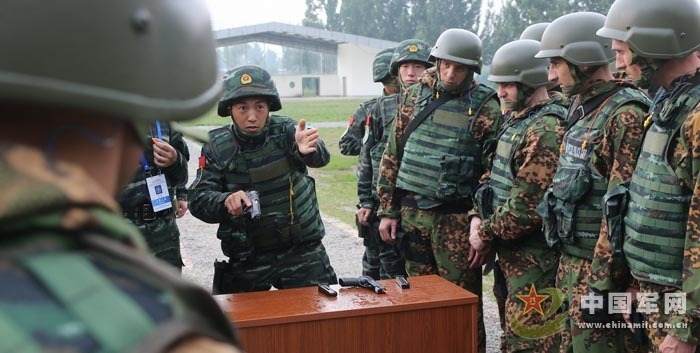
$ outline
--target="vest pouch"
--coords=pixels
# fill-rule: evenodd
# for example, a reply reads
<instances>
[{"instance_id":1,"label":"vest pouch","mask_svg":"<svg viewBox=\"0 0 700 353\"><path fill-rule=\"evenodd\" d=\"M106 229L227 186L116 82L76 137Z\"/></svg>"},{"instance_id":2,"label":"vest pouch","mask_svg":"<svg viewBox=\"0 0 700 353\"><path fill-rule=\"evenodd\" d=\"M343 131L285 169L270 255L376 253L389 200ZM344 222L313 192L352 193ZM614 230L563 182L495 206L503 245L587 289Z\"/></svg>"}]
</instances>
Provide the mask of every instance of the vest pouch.
<instances>
[{"instance_id":1,"label":"vest pouch","mask_svg":"<svg viewBox=\"0 0 700 353\"><path fill-rule=\"evenodd\" d=\"M555 211L557 200L553 193L551 188L544 194L542 202L537 206L537 213L541 216L543 223L543 230L546 242L549 247L555 247L560 241L557 230L557 219Z\"/></svg>"},{"instance_id":2,"label":"vest pouch","mask_svg":"<svg viewBox=\"0 0 700 353\"><path fill-rule=\"evenodd\" d=\"M471 197L473 184L472 185L474 170L474 159L471 157L459 157L445 154L440 162L440 170L438 180L438 189L435 194L437 200L453 200Z\"/></svg>"},{"instance_id":3,"label":"vest pouch","mask_svg":"<svg viewBox=\"0 0 700 353\"><path fill-rule=\"evenodd\" d=\"M591 189L593 184L590 170L587 168L581 168L577 169L566 169L562 172L556 172L563 177L559 180L555 180L553 183L552 189L554 196L560 200L569 203L575 204L585 196Z\"/></svg>"},{"instance_id":4,"label":"vest pouch","mask_svg":"<svg viewBox=\"0 0 700 353\"><path fill-rule=\"evenodd\" d=\"M625 214L629 196L627 184L622 184L617 186L606 194L603 199L603 211L606 218L608 230L608 239L614 255L622 255L623 250L624 230L624 226L623 219Z\"/></svg>"},{"instance_id":5,"label":"vest pouch","mask_svg":"<svg viewBox=\"0 0 700 353\"><path fill-rule=\"evenodd\" d=\"M242 261L250 257L253 253L253 247L247 233L233 230L229 230L227 231L220 231L218 235L221 241L221 248L224 255L235 261Z\"/></svg>"},{"instance_id":6,"label":"vest pouch","mask_svg":"<svg viewBox=\"0 0 700 353\"><path fill-rule=\"evenodd\" d=\"M291 248L294 231L293 227L289 225L289 217L281 214L269 214L263 215L261 221L251 230L252 236L252 243L256 252L277 250Z\"/></svg>"},{"instance_id":7,"label":"vest pouch","mask_svg":"<svg viewBox=\"0 0 700 353\"><path fill-rule=\"evenodd\" d=\"M479 213L482 219L488 218L494 213L493 202L494 197L493 188L488 184L481 184L477 189L474 194L474 202L476 209Z\"/></svg>"}]
</instances>

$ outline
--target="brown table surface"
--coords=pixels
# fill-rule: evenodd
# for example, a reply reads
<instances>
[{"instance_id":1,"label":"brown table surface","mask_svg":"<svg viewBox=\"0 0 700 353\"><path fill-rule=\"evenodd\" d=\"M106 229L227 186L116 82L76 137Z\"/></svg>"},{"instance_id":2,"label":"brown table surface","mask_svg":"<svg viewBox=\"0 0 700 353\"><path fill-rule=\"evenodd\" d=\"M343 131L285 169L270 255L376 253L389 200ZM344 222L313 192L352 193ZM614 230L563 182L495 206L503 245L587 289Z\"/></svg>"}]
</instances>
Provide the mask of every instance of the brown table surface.
<instances>
[{"instance_id":1,"label":"brown table surface","mask_svg":"<svg viewBox=\"0 0 700 353\"><path fill-rule=\"evenodd\" d=\"M387 294L376 294L369 289L332 286L338 293L338 297L330 297L318 292L318 287L309 287L281 290L244 293L214 296L230 319L240 328L271 325L308 321L376 314L478 303L478 298L473 294L436 275L409 277L411 288L402 290L393 279L380 281L386 289Z\"/></svg>"}]
</instances>

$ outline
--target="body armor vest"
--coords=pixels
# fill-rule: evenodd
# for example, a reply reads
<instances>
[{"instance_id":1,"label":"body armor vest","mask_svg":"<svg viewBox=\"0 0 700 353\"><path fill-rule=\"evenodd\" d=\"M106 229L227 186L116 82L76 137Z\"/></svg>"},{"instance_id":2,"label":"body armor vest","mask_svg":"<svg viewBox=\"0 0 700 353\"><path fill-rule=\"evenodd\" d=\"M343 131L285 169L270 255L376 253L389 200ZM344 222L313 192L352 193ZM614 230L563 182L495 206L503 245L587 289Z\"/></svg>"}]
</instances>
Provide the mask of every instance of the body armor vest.
<instances>
[{"instance_id":1,"label":"body armor vest","mask_svg":"<svg viewBox=\"0 0 700 353\"><path fill-rule=\"evenodd\" d=\"M630 200L624 220L625 232L624 253L633 276L638 279L663 285L680 287L682 282L682 270L688 212L692 190L682 187L679 180L668 160L670 146L679 134L682 125L688 115L700 101L700 85L690 87L674 99L668 99L659 115L654 113L654 122L646 133L642 149L630 184L629 193Z\"/></svg>"},{"instance_id":2,"label":"body armor vest","mask_svg":"<svg viewBox=\"0 0 700 353\"><path fill-rule=\"evenodd\" d=\"M591 167L590 160L594 146L602 138L603 128L612 114L623 105L630 103L636 103L648 106L650 101L642 92L635 88L625 87L613 94L598 108L580 118L564 135L558 169L553 179L552 195L557 202L552 212L556 218L556 232L562 243L562 250L569 255L581 258L592 259L594 249L598 238L603 217L602 202L608 186L608 180ZM570 110L579 109L572 106Z\"/></svg>"},{"instance_id":3,"label":"body armor vest","mask_svg":"<svg viewBox=\"0 0 700 353\"><path fill-rule=\"evenodd\" d=\"M232 237L234 249L223 249L227 256L231 257L239 255L246 250L239 247L252 247L253 251L264 251L286 249L293 245L322 239L324 232L324 228L319 212L313 179L309 176L305 165L294 152L293 142L294 122L290 118L271 116L264 141L254 146L240 146L231 126L224 127L210 131L211 147L218 161L225 161L226 168L224 174L226 190L258 191L259 195L262 215L259 220L247 221L243 229L236 227L230 230L235 234L218 234L221 239Z\"/></svg>"},{"instance_id":4,"label":"body armor vest","mask_svg":"<svg viewBox=\"0 0 700 353\"><path fill-rule=\"evenodd\" d=\"M551 102L530 112L528 116L518 120L506 127L502 132L498 142L489 183L493 190L493 202L492 209L494 210L503 205L508 198L513 185L515 175L513 167L513 159L516 151L515 148L523 144L526 132L533 123L548 115L552 115L562 120L566 117L566 108L556 103Z\"/></svg>"},{"instance_id":5,"label":"body armor vest","mask_svg":"<svg viewBox=\"0 0 700 353\"><path fill-rule=\"evenodd\" d=\"M417 127L407 140L397 178L397 188L414 193L424 198L435 201L435 205L464 199L469 200L481 174L482 143L476 140L472 134L472 125L484 104L496 94L493 90L480 84L464 96L449 100L436 109L428 118ZM429 87L423 86L424 93L419 101L427 105L431 94ZM425 107L424 105L414 110L414 117Z\"/></svg>"},{"instance_id":6,"label":"body armor vest","mask_svg":"<svg viewBox=\"0 0 700 353\"><path fill-rule=\"evenodd\" d=\"M373 174L372 183L373 190L376 189L379 176L380 162L388 141L388 136L391 131L391 125L393 122L398 111L398 106L399 94L395 94L382 97L378 100L376 109L380 115L375 117L379 121L373 122L372 131L373 136L378 140L371 148L370 153Z\"/></svg>"}]
</instances>

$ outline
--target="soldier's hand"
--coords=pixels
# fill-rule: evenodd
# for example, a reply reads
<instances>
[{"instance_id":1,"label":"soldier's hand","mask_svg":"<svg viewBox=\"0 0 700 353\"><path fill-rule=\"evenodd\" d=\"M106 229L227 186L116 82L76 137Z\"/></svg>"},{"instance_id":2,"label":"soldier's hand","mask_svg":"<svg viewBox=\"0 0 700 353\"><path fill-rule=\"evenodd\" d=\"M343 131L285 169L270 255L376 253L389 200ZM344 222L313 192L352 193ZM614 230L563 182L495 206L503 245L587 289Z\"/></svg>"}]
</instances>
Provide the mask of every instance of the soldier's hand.
<instances>
[{"instance_id":1,"label":"soldier's hand","mask_svg":"<svg viewBox=\"0 0 700 353\"><path fill-rule=\"evenodd\" d=\"M319 138L318 130L315 128L306 129L306 123L304 119L301 119L298 124L296 128L295 135L295 141L299 150L300 154L305 155L316 152L316 145Z\"/></svg>"},{"instance_id":2,"label":"soldier's hand","mask_svg":"<svg viewBox=\"0 0 700 353\"><path fill-rule=\"evenodd\" d=\"M371 215L373 210L369 208L361 208L357 210L356 215L360 224L364 226L370 225L369 224L369 218Z\"/></svg>"},{"instance_id":3,"label":"soldier's hand","mask_svg":"<svg viewBox=\"0 0 700 353\"><path fill-rule=\"evenodd\" d=\"M470 269L474 269L481 268L485 264L490 261L494 259L495 255L495 251L489 247L486 251L480 252L470 247L469 252L468 260Z\"/></svg>"},{"instance_id":4,"label":"soldier's hand","mask_svg":"<svg viewBox=\"0 0 700 353\"><path fill-rule=\"evenodd\" d=\"M669 333L664 339L662 343L659 347L659 351L662 353L695 353L697 345L692 345L682 341L676 337Z\"/></svg>"},{"instance_id":5,"label":"soldier's hand","mask_svg":"<svg viewBox=\"0 0 700 353\"><path fill-rule=\"evenodd\" d=\"M188 209L188 202L183 200L179 200L178 199L177 204L176 218L180 218L184 216L186 213Z\"/></svg>"},{"instance_id":6,"label":"soldier's hand","mask_svg":"<svg viewBox=\"0 0 700 353\"><path fill-rule=\"evenodd\" d=\"M156 138L152 138L153 146L153 152L154 162L158 167L162 168L166 168L174 164L177 159L177 152L171 145L164 141L160 139Z\"/></svg>"},{"instance_id":7,"label":"soldier's hand","mask_svg":"<svg viewBox=\"0 0 700 353\"><path fill-rule=\"evenodd\" d=\"M229 213L235 217L242 215L245 209L252 206L252 203L244 191L238 191L231 194L226 198L224 202L227 209Z\"/></svg>"},{"instance_id":8,"label":"soldier's hand","mask_svg":"<svg viewBox=\"0 0 700 353\"><path fill-rule=\"evenodd\" d=\"M379 232L382 239L385 242L392 244L395 242L398 225L398 220L390 218L382 218L380 222L379 228Z\"/></svg>"},{"instance_id":9,"label":"soldier's hand","mask_svg":"<svg viewBox=\"0 0 700 353\"><path fill-rule=\"evenodd\" d=\"M488 250L489 244L488 242L482 240L479 234L479 229L481 225L482 221L479 217L472 217L470 223L470 233L469 240L471 248L479 252L485 252Z\"/></svg>"}]
</instances>

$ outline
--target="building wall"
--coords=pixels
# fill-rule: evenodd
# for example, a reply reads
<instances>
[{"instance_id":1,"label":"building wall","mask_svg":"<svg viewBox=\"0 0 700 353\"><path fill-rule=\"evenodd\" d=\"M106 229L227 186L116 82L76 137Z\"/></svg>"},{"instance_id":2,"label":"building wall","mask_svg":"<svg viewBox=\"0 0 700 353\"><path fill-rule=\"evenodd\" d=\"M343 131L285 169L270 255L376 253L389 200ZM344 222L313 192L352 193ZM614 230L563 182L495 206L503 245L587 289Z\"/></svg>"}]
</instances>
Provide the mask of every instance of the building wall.
<instances>
[{"instance_id":1,"label":"building wall","mask_svg":"<svg viewBox=\"0 0 700 353\"><path fill-rule=\"evenodd\" d=\"M319 78L319 96L342 96L342 89L341 78L336 75L275 75L271 77L275 83L281 97L300 97L303 95L302 86L302 79L306 77ZM294 87L289 87L292 82Z\"/></svg>"},{"instance_id":2,"label":"building wall","mask_svg":"<svg viewBox=\"0 0 700 353\"><path fill-rule=\"evenodd\" d=\"M372 48L344 43L346 44L339 44L337 58L338 58L337 73L340 79L341 89L342 90L343 81L345 81L345 91L343 95L352 96L372 96L381 94L382 88L381 84L373 83L372 72L372 63L375 56L379 49Z\"/></svg>"}]
</instances>

